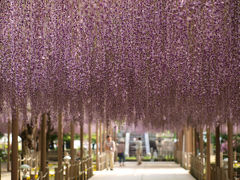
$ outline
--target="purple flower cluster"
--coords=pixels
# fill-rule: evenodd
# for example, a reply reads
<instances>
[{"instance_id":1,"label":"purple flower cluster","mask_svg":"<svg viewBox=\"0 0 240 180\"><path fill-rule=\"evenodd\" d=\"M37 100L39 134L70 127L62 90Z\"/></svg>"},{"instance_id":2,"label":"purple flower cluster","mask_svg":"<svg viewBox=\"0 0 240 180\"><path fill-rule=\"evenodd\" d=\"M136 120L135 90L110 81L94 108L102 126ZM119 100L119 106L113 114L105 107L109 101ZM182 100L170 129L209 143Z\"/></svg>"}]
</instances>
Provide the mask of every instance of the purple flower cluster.
<instances>
[{"instance_id":1,"label":"purple flower cluster","mask_svg":"<svg viewBox=\"0 0 240 180\"><path fill-rule=\"evenodd\" d=\"M28 101L31 105L31 113L35 116L48 111L54 112L63 111L71 120L82 115L84 106L91 113L90 119L100 118L106 121L125 121L136 124L140 122L146 127L157 128L179 128L187 123L195 126L203 124L223 123L227 120L239 121L240 115L240 41L239 27L240 23L239 10L239 2L234 0L222 0L218 1L206 0L184 0L180 1L170 0L166 1L138 0L123 1L117 0L86 1L80 0L28 0L24 1L12 0L6 0L0 3L0 106L5 102L13 107L13 101L22 112L26 112Z\"/></svg>"}]
</instances>

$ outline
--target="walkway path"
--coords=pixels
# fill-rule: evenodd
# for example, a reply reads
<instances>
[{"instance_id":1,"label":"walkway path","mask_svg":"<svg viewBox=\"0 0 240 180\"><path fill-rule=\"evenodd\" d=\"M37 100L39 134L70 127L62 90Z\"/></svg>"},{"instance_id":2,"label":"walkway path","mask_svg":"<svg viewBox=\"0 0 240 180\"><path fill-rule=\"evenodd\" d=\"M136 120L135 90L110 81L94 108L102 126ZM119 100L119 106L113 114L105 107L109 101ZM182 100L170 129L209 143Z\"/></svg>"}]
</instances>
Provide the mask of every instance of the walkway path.
<instances>
[{"instance_id":1,"label":"walkway path","mask_svg":"<svg viewBox=\"0 0 240 180\"><path fill-rule=\"evenodd\" d=\"M122 167L116 166L114 170L112 171L108 171L106 170L102 171L98 171L94 173L95 175L89 180L195 180L189 173L188 171L182 168L177 164L173 162L143 162L143 164L139 166L136 165L136 162L129 162L124 166L126 167Z\"/></svg>"}]
</instances>

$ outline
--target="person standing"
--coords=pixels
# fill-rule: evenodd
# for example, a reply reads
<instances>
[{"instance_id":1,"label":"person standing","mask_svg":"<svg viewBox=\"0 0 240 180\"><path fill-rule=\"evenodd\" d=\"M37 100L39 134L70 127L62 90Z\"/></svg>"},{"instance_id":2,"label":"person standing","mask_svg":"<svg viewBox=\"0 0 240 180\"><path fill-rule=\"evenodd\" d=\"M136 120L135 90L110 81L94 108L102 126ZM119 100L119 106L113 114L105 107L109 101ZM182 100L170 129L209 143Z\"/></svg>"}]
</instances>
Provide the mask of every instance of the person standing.
<instances>
[{"instance_id":1,"label":"person standing","mask_svg":"<svg viewBox=\"0 0 240 180\"><path fill-rule=\"evenodd\" d=\"M119 161L119 163L120 167L124 166L125 158L125 153L124 155L125 147L124 140L125 139L121 138L119 144L117 146L117 150Z\"/></svg>"},{"instance_id":2,"label":"person standing","mask_svg":"<svg viewBox=\"0 0 240 180\"><path fill-rule=\"evenodd\" d=\"M114 154L116 147L115 148L115 143L112 139L112 137L108 135L107 137L107 141L105 143L106 159L107 169L108 171L110 165L110 170L113 170L114 162Z\"/></svg>"},{"instance_id":3,"label":"person standing","mask_svg":"<svg viewBox=\"0 0 240 180\"><path fill-rule=\"evenodd\" d=\"M140 136L136 142L136 153L138 165L142 164L142 157L141 159L142 153L142 143L141 138Z\"/></svg>"}]
</instances>

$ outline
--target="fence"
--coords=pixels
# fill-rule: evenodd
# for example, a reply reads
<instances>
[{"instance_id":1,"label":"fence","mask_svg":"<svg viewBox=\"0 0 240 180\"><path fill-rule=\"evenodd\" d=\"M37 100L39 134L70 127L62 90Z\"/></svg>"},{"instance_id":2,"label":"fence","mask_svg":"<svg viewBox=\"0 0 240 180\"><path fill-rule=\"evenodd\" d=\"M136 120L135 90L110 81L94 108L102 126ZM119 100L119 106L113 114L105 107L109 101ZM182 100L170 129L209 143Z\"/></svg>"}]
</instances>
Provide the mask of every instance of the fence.
<instances>
[{"instance_id":1,"label":"fence","mask_svg":"<svg viewBox=\"0 0 240 180\"><path fill-rule=\"evenodd\" d=\"M57 180L76 180L81 178L81 180L85 180L90 178L94 175L93 174L92 157L88 157L82 161L77 161L71 164L72 163L64 163L61 169L55 168L54 171L55 176L54 179ZM30 168L28 172L28 177L29 175L31 180L49 180L49 168L46 169L46 172L42 172L38 170L38 162L37 157L33 158L34 157L26 157L22 159L20 157L19 160L19 171L18 173L19 179L23 179L22 173L20 167L22 163L27 164L31 167Z\"/></svg>"},{"instance_id":2,"label":"fence","mask_svg":"<svg viewBox=\"0 0 240 180\"><path fill-rule=\"evenodd\" d=\"M106 155L107 154L103 153L99 155L99 170L102 170L106 168Z\"/></svg>"},{"instance_id":3,"label":"fence","mask_svg":"<svg viewBox=\"0 0 240 180\"><path fill-rule=\"evenodd\" d=\"M198 156L191 156L191 164L190 173L196 178L198 179L196 180L204 180L205 178L205 176L204 171L205 167L200 157ZM219 178L218 180L220 180Z\"/></svg>"},{"instance_id":4,"label":"fence","mask_svg":"<svg viewBox=\"0 0 240 180\"><path fill-rule=\"evenodd\" d=\"M226 168L217 167L215 164L211 164L211 180L229 180L228 175L228 169Z\"/></svg>"},{"instance_id":5,"label":"fence","mask_svg":"<svg viewBox=\"0 0 240 180\"><path fill-rule=\"evenodd\" d=\"M190 169L191 167L191 159L192 153L184 152L182 154L182 166L186 169Z\"/></svg>"},{"instance_id":6,"label":"fence","mask_svg":"<svg viewBox=\"0 0 240 180\"><path fill-rule=\"evenodd\" d=\"M75 163L69 164L64 164L62 168L61 169L55 168L55 180L76 180L80 178L82 179L80 180L85 180L91 178L93 175L92 159L90 156L82 161L76 161Z\"/></svg>"}]
</instances>

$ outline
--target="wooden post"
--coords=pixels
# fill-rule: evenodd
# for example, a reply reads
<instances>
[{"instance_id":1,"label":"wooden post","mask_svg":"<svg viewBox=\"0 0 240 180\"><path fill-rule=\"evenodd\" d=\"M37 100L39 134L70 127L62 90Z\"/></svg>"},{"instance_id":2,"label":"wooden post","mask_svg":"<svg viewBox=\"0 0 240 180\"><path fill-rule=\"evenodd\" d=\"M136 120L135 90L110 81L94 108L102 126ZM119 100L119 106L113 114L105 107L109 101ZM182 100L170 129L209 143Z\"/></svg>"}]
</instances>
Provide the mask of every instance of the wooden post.
<instances>
[{"instance_id":1,"label":"wooden post","mask_svg":"<svg viewBox=\"0 0 240 180\"><path fill-rule=\"evenodd\" d=\"M182 164L182 160L183 148L183 130L180 131L179 144L179 149L180 153L179 156L180 160L179 164L183 165Z\"/></svg>"},{"instance_id":2,"label":"wooden post","mask_svg":"<svg viewBox=\"0 0 240 180\"><path fill-rule=\"evenodd\" d=\"M55 178L53 179L58 180L59 178L59 172L58 168L55 168Z\"/></svg>"},{"instance_id":3,"label":"wooden post","mask_svg":"<svg viewBox=\"0 0 240 180\"><path fill-rule=\"evenodd\" d=\"M102 138L103 138L102 133L102 123L100 120L100 127L99 125L100 130L99 135L100 133L99 137L100 141L100 154L102 155L103 150L103 146L102 141L103 143Z\"/></svg>"},{"instance_id":4,"label":"wooden post","mask_svg":"<svg viewBox=\"0 0 240 180\"><path fill-rule=\"evenodd\" d=\"M186 161L185 165L188 170L190 167L190 156L193 152L193 129L192 127L189 127L185 128L185 130L186 134L185 132L186 145L185 143L186 147L185 145L186 149L186 154L187 158L185 159Z\"/></svg>"},{"instance_id":5,"label":"wooden post","mask_svg":"<svg viewBox=\"0 0 240 180\"><path fill-rule=\"evenodd\" d=\"M40 168L43 173L43 176L46 172L46 129L47 115L45 112L42 116L41 129L41 159Z\"/></svg>"},{"instance_id":6,"label":"wooden post","mask_svg":"<svg viewBox=\"0 0 240 180\"><path fill-rule=\"evenodd\" d=\"M204 128L200 127L199 138L200 139L199 141L200 155L202 164L203 162L204 155L203 152L204 145L203 138L203 129Z\"/></svg>"},{"instance_id":7,"label":"wooden post","mask_svg":"<svg viewBox=\"0 0 240 180\"><path fill-rule=\"evenodd\" d=\"M102 139L103 143L102 141L103 147L102 145L103 149L102 147L103 152L105 152L105 148L106 134L106 123L107 122L103 121L103 138Z\"/></svg>"},{"instance_id":8,"label":"wooden post","mask_svg":"<svg viewBox=\"0 0 240 180\"><path fill-rule=\"evenodd\" d=\"M83 164L84 156L84 152L83 143L84 137L83 139L84 134L83 130L84 128L84 124L82 120L80 123L80 141L81 145L80 148L80 152L81 166L82 175L81 176L81 180L84 180L84 171L83 173L84 169L84 162Z\"/></svg>"},{"instance_id":9,"label":"wooden post","mask_svg":"<svg viewBox=\"0 0 240 180\"><path fill-rule=\"evenodd\" d=\"M193 155L196 156L197 156L198 153L196 152L198 152L197 149L198 135L197 128L194 128L193 131Z\"/></svg>"},{"instance_id":10,"label":"wooden post","mask_svg":"<svg viewBox=\"0 0 240 180\"><path fill-rule=\"evenodd\" d=\"M97 119L96 126L96 170L99 170L99 122Z\"/></svg>"},{"instance_id":11,"label":"wooden post","mask_svg":"<svg viewBox=\"0 0 240 180\"><path fill-rule=\"evenodd\" d=\"M63 150L63 135L62 120L62 112L59 112L58 115L58 170L59 172L62 168L62 164ZM63 176L62 178L62 173L59 173L59 180L62 180Z\"/></svg>"},{"instance_id":12,"label":"wooden post","mask_svg":"<svg viewBox=\"0 0 240 180\"><path fill-rule=\"evenodd\" d=\"M91 144L92 146L92 141L91 126L92 122L90 121L89 120L88 127L88 137L89 145L89 149L88 154L90 159L91 158L92 156L92 149ZM90 169L89 172L89 176L88 177L90 178L92 173L92 169ZM90 161L89 164L90 168L92 165L91 159Z\"/></svg>"},{"instance_id":13,"label":"wooden post","mask_svg":"<svg viewBox=\"0 0 240 180\"><path fill-rule=\"evenodd\" d=\"M66 171L65 180L68 180L69 178L69 167L67 163L66 166Z\"/></svg>"},{"instance_id":14,"label":"wooden post","mask_svg":"<svg viewBox=\"0 0 240 180\"><path fill-rule=\"evenodd\" d=\"M2 159L0 157L0 180L1 180L1 176L2 172L1 174L2 166L1 168Z\"/></svg>"},{"instance_id":15,"label":"wooden post","mask_svg":"<svg viewBox=\"0 0 240 180\"><path fill-rule=\"evenodd\" d=\"M10 147L11 149L10 145L11 146L10 142L10 138L11 124L10 119L8 119L8 151L7 166L7 170L9 173L10 169Z\"/></svg>"},{"instance_id":16,"label":"wooden post","mask_svg":"<svg viewBox=\"0 0 240 180\"><path fill-rule=\"evenodd\" d=\"M229 180L233 180L233 126L232 122L228 121L227 126L228 124L228 172Z\"/></svg>"},{"instance_id":17,"label":"wooden post","mask_svg":"<svg viewBox=\"0 0 240 180\"><path fill-rule=\"evenodd\" d=\"M206 159L206 176L207 176L206 180L211 180L211 171L210 167L211 169L210 160L210 149L211 141L210 143L211 137L210 127L208 127L207 130L207 144Z\"/></svg>"},{"instance_id":18,"label":"wooden post","mask_svg":"<svg viewBox=\"0 0 240 180\"><path fill-rule=\"evenodd\" d=\"M216 138L215 142L216 140L216 166L219 167L220 167L220 125L217 125L215 134Z\"/></svg>"},{"instance_id":19,"label":"wooden post","mask_svg":"<svg viewBox=\"0 0 240 180\"><path fill-rule=\"evenodd\" d=\"M72 165L75 161L75 157L74 146L74 138L75 132L74 121L71 121L71 140L70 147L71 161Z\"/></svg>"},{"instance_id":20,"label":"wooden post","mask_svg":"<svg viewBox=\"0 0 240 180\"><path fill-rule=\"evenodd\" d=\"M113 138L116 144L117 140L117 128L118 127L114 126L113 131ZM114 154L114 162L118 161L117 160L117 151L115 151Z\"/></svg>"},{"instance_id":21,"label":"wooden post","mask_svg":"<svg viewBox=\"0 0 240 180\"><path fill-rule=\"evenodd\" d=\"M71 166L69 170L70 174L70 177L71 179L74 174L74 170L73 166L75 162L75 158L74 145L74 137L75 133L74 120L72 120L71 123L71 135L70 150L71 162Z\"/></svg>"},{"instance_id":22,"label":"wooden post","mask_svg":"<svg viewBox=\"0 0 240 180\"><path fill-rule=\"evenodd\" d=\"M12 107L12 153L11 170L12 168L11 175L11 180L18 180L18 112L17 107Z\"/></svg>"}]
</instances>

